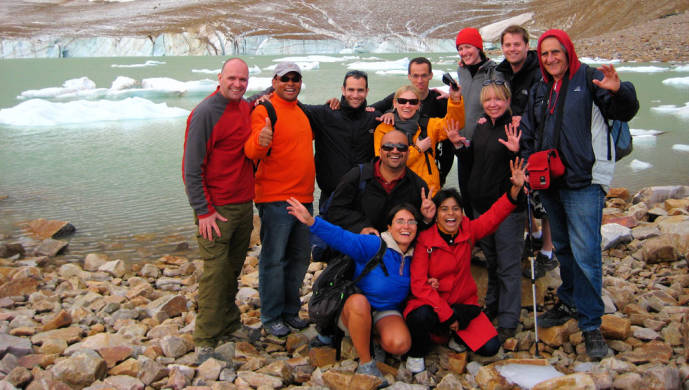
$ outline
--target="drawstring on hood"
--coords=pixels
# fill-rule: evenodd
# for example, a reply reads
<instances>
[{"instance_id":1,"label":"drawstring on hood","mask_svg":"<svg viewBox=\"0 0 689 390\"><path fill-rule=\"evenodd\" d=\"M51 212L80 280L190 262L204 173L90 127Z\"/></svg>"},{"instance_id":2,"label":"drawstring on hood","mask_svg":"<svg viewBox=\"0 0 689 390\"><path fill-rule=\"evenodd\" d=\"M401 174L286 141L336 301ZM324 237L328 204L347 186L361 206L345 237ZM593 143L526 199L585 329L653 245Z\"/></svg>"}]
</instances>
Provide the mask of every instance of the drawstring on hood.
<instances>
[{"instance_id":1,"label":"drawstring on hood","mask_svg":"<svg viewBox=\"0 0 689 390\"><path fill-rule=\"evenodd\" d=\"M544 80L547 82L551 82L554 78L549 74L545 70L541 55L541 47L543 40L550 37L554 37L556 39L564 46L568 60L568 68L570 81L581 65L574 48L574 46L569 36L565 31L557 29L551 29L541 35L538 41L537 48L537 52L540 69Z\"/></svg>"}]
</instances>

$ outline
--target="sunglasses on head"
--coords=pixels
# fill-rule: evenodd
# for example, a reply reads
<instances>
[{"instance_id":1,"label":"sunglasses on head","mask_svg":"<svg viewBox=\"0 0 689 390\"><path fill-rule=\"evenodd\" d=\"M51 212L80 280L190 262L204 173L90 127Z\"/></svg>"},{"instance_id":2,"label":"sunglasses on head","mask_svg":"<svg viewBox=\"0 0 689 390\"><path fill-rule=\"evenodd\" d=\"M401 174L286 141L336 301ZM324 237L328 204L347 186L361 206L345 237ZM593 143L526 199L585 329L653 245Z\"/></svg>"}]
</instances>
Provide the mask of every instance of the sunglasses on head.
<instances>
[{"instance_id":1,"label":"sunglasses on head","mask_svg":"<svg viewBox=\"0 0 689 390\"><path fill-rule=\"evenodd\" d=\"M397 98L397 100L398 104L403 105L407 104L415 105L419 104L419 99L417 98L408 99L404 98Z\"/></svg>"},{"instance_id":2,"label":"sunglasses on head","mask_svg":"<svg viewBox=\"0 0 689 390\"><path fill-rule=\"evenodd\" d=\"M497 80L489 79L490 80L485 80L482 85L485 86L487 86L491 84L496 84L494 85L500 86L505 85L505 81L501 80Z\"/></svg>"},{"instance_id":3,"label":"sunglasses on head","mask_svg":"<svg viewBox=\"0 0 689 390\"><path fill-rule=\"evenodd\" d=\"M291 81L297 83L301 81L302 77L300 74L294 74L292 77L286 74L284 75L279 77L279 80L282 82L287 82Z\"/></svg>"},{"instance_id":4,"label":"sunglasses on head","mask_svg":"<svg viewBox=\"0 0 689 390\"><path fill-rule=\"evenodd\" d=\"M403 144L386 143L381 145L381 150L386 152L390 152L394 150L395 148L400 152L407 152L409 148L409 145Z\"/></svg>"}]
</instances>

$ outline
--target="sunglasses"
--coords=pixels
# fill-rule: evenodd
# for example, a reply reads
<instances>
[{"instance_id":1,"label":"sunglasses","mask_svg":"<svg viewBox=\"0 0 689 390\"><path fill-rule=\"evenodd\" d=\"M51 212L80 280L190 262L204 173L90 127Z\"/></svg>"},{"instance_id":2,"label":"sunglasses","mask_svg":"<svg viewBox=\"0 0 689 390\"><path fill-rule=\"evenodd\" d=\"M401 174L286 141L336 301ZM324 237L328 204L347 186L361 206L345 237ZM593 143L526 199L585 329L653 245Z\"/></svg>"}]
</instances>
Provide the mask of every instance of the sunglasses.
<instances>
[{"instance_id":1,"label":"sunglasses","mask_svg":"<svg viewBox=\"0 0 689 390\"><path fill-rule=\"evenodd\" d=\"M496 84L494 85L500 86L505 85L505 81L503 80L498 80L488 79L490 80L485 80L482 84L483 86L487 86L491 84Z\"/></svg>"},{"instance_id":2,"label":"sunglasses","mask_svg":"<svg viewBox=\"0 0 689 390\"><path fill-rule=\"evenodd\" d=\"M404 98L397 98L397 103L401 105L409 104L411 105L415 105L419 104L419 99L417 98L408 99Z\"/></svg>"},{"instance_id":3,"label":"sunglasses","mask_svg":"<svg viewBox=\"0 0 689 390\"><path fill-rule=\"evenodd\" d=\"M300 74L296 74L292 76L284 75L280 77L279 78L280 81L285 83L291 81L297 83L301 81L302 80L302 76Z\"/></svg>"},{"instance_id":4,"label":"sunglasses","mask_svg":"<svg viewBox=\"0 0 689 390\"><path fill-rule=\"evenodd\" d=\"M386 152L390 152L394 150L395 148L400 152L407 152L409 148L409 145L403 144L386 143L381 145L381 150Z\"/></svg>"}]
</instances>

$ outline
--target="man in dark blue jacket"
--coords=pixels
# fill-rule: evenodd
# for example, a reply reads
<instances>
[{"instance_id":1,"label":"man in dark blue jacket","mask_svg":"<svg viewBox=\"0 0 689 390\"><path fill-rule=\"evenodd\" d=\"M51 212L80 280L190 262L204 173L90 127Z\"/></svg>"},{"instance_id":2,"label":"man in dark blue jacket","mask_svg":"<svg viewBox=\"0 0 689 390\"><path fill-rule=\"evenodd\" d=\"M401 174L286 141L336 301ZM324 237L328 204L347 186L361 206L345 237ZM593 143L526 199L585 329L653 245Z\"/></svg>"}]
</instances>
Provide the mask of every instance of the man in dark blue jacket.
<instances>
[{"instance_id":1,"label":"man in dark blue jacket","mask_svg":"<svg viewBox=\"0 0 689 390\"><path fill-rule=\"evenodd\" d=\"M543 79L533 87L527 108L521 120L522 137L521 142L522 155L527 158L534 152L554 148L558 149L566 169L563 177L551 184L550 188L541 192L543 204L550 219L553 240L560 265L562 284L558 290L559 301L554 308L539 316L538 323L542 328L562 325L571 318L578 318L579 329L583 332L587 354L593 358L602 358L609 352L600 330L604 307L602 299L601 229L602 211L605 204L605 194L612 179L615 163L614 146L609 156L610 139L607 123L608 119L627 121L632 119L639 107L634 86L628 82L621 82L613 66L605 65L594 71L591 89L587 80L587 65L580 63L569 36L563 30L548 30L540 37L537 48Z\"/></svg>"}]
</instances>

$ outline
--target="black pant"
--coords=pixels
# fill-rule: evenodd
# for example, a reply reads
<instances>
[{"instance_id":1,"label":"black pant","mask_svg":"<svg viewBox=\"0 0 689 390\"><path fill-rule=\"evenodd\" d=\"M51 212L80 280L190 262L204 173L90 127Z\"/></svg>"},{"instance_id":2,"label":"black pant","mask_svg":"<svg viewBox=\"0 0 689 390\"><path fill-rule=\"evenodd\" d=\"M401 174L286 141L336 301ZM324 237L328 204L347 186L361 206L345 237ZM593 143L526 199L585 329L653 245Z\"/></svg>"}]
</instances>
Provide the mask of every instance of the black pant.
<instances>
[{"instance_id":1,"label":"black pant","mask_svg":"<svg viewBox=\"0 0 689 390\"><path fill-rule=\"evenodd\" d=\"M412 345L408 353L409 357L424 357L429 351L432 346L431 333L440 334L446 334L450 333L449 324L444 325L440 323L438 316L430 305L425 305L411 311L407 316L406 322L410 332L412 340ZM489 340L479 349L473 352L483 356L491 356L497 353L500 347L499 338L496 336ZM455 332L450 332L457 342L463 343L461 339Z\"/></svg>"}]
</instances>

